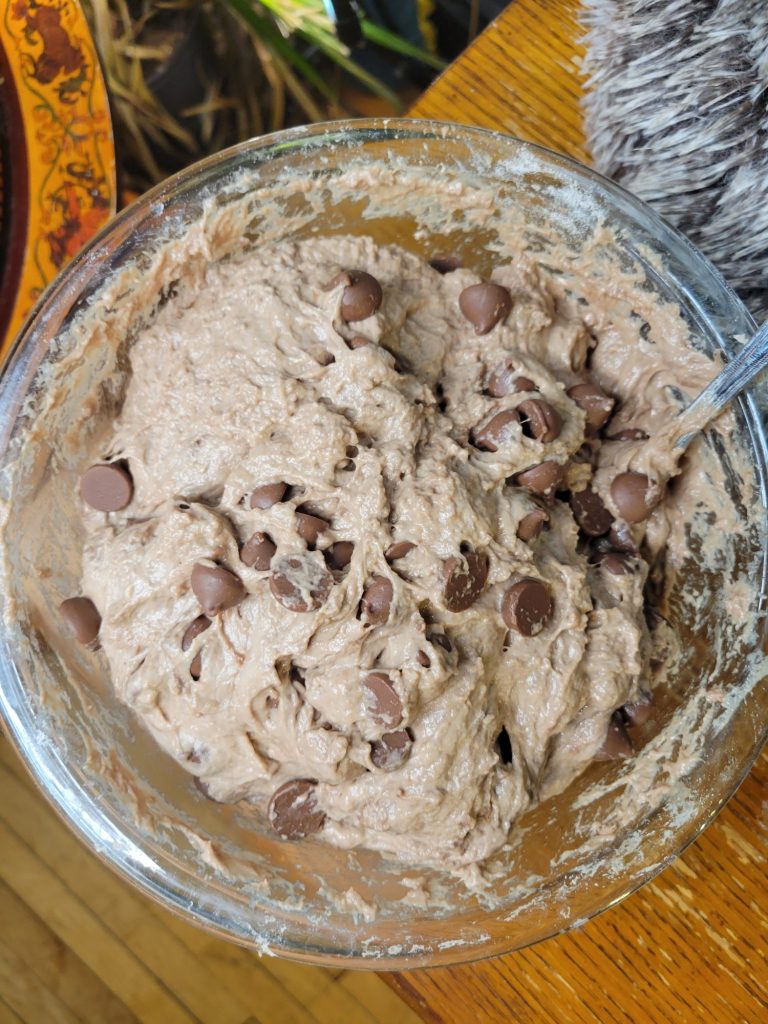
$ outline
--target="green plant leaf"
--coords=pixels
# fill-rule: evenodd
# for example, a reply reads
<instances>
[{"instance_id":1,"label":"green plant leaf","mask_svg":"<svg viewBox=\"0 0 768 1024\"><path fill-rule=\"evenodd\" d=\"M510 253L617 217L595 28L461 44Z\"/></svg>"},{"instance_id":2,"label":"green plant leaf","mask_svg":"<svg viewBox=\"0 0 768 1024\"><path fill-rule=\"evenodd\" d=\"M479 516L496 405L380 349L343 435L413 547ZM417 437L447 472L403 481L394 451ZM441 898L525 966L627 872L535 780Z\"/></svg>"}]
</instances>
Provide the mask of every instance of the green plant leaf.
<instances>
[{"instance_id":1,"label":"green plant leaf","mask_svg":"<svg viewBox=\"0 0 768 1024\"><path fill-rule=\"evenodd\" d=\"M396 34L364 17L360 23L364 38L375 44L407 57L420 61L437 70L443 71L447 66L446 62L404 39Z\"/></svg>"},{"instance_id":2,"label":"green plant leaf","mask_svg":"<svg viewBox=\"0 0 768 1024\"><path fill-rule=\"evenodd\" d=\"M317 44L337 65L367 86L370 91L389 102L397 112L403 111L403 105L396 93L388 87L378 78L365 70L342 52L334 49L327 49L323 43L319 42Z\"/></svg>"},{"instance_id":3,"label":"green plant leaf","mask_svg":"<svg viewBox=\"0 0 768 1024\"><path fill-rule=\"evenodd\" d=\"M228 8L271 49L293 67L328 100L332 102L336 100L335 93L320 74L282 35L272 19L265 15L259 14L248 0L218 0Z\"/></svg>"},{"instance_id":4,"label":"green plant leaf","mask_svg":"<svg viewBox=\"0 0 768 1024\"><path fill-rule=\"evenodd\" d=\"M332 23L325 13L324 8L317 0L310 0L310 3L301 5L308 12L302 16L296 10L288 11L287 5L276 0L259 0L260 4L272 12L286 27L287 31L299 36L323 49L326 54L340 53L348 57L350 50L338 39L333 30ZM293 9L298 6L295 2L291 5Z\"/></svg>"},{"instance_id":5,"label":"green plant leaf","mask_svg":"<svg viewBox=\"0 0 768 1024\"><path fill-rule=\"evenodd\" d=\"M377 77L361 68L351 57L349 48L342 44L334 32L321 0L292 0L291 4L280 0L259 0L260 4L286 25L286 29L316 46L337 64L364 84L374 93L387 100L398 110L402 110L402 105L394 92ZM361 18L361 27L364 37L376 44L407 57L419 60L441 71L446 65L443 61L366 18Z\"/></svg>"},{"instance_id":6,"label":"green plant leaf","mask_svg":"<svg viewBox=\"0 0 768 1024\"><path fill-rule=\"evenodd\" d=\"M296 30L296 34L315 45L341 68L364 84L370 91L389 102L397 112L402 111L403 106L397 94L374 75L368 72L354 61L349 55L349 51L333 34L326 32L313 24Z\"/></svg>"}]
</instances>

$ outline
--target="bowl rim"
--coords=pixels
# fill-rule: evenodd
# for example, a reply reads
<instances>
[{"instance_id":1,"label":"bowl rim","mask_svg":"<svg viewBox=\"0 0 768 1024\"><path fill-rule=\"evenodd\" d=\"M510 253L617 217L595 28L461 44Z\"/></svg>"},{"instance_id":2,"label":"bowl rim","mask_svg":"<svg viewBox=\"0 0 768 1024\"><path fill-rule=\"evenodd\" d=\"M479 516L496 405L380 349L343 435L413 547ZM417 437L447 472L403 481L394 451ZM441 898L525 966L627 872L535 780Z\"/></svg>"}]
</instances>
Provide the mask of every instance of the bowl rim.
<instances>
[{"instance_id":1,"label":"bowl rim","mask_svg":"<svg viewBox=\"0 0 768 1024\"><path fill-rule=\"evenodd\" d=\"M282 147L344 145L373 138L391 141L448 132L500 142L512 152L531 152L539 162L557 167L639 212L655 227L661 246L695 261L747 330L754 330L755 322L717 269L684 235L657 215L650 207L613 182L572 158L501 132L443 121L401 118L362 118L300 126L250 139L212 155L169 177L133 202L102 228L45 290L14 341L0 373L0 461L5 457L11 432L29 384L40 363L31 366L36 341L42 340L55 311L63 305L68 310L101 262L109 258L108 243L121 233L126 237L152 213L162 213L165 198L180 190L189 190L220 167L252 155L279 152ZM256 949L305 963L386 970L466 963L505 953L562 933L585 922L583 917L522 944L513 942L501 949L498 942L475 942L441 950L436 946L422 954L382 950L367 956L359 951L313 947L309 935L304 943L285 941L285 936L256 936L253 929L236 929L233 922L216 915L209 898L191 908L188 891L162 863L147 865L147 855L108 818L110 842L96 832L99 805L91 794L79 789L80 817L74 815L64 787L77 785L66 765L56 756L59 777L51 776L50 749L43 758L40 747L21 742L28 734L6 692L6 672L19 677L0 624L0 645L6 657L0 661L0 713L9 739L39 788L62 819L101 860L165 908L216 935ZM737 780L669 856L639 873L618 897L590 912L588 920L619 902L652 879L691 844L712 821L749 773L768 735L767 721L761 739L750 753ZM760 456L756 470L762 501L766 503L768 450L758 405L750 393L739 400L750 433L749 441ZM725 351L730 351L722 330L706 317L714 335ZM697 292L690 295L695 307L702 309ZM84 800L93 816L82 812ZM763 558L763 590L767 568Z\"/></svg>"}]
</instances>

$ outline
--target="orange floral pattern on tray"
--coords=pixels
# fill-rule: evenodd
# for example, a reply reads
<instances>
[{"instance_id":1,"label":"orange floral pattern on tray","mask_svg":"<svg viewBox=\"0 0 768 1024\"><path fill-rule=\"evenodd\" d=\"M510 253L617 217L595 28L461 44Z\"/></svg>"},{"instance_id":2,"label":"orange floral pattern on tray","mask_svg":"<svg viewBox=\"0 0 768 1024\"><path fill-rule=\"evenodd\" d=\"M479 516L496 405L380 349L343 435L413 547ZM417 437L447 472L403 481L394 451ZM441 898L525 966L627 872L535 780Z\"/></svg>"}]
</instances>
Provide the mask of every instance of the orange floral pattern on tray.
<instances>
[{"instance_id":1,"label":"orange floral pattern on tray","mask_svg":"<svg viewBox=\"0 0 768 1024\"><path fill-rule=\"evenodd\" d=\"M5 0L0 25L0 44L4 49L22 118L28 171L28 206L24 265L3 348L3 352L44 288L115 211L115 162L111 123L105 87L92 38L78 0Z\"/></svg>"}]
</instances>

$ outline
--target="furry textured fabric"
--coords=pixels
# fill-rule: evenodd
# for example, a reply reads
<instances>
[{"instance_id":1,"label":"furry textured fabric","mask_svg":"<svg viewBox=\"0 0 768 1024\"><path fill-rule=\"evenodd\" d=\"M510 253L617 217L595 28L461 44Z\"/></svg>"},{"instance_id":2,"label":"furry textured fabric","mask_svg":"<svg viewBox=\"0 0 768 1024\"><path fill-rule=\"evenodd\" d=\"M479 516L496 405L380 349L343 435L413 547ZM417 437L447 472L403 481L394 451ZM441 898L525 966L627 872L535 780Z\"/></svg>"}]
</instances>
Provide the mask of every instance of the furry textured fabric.
<instances>
[{"instance_id":1,"label":"furry textured fabric","mask_svg":"<svg viewBox=\"0 0 768 1024\"><path fill-rule=\"evenodd\" d=\"M583 0L587 55L584 66L588 81L585 109L587 134L595 167L653 205L660 214L684 231L714 262L759 318L768 317L768 0Z\"/></svg>"}]
</instances>

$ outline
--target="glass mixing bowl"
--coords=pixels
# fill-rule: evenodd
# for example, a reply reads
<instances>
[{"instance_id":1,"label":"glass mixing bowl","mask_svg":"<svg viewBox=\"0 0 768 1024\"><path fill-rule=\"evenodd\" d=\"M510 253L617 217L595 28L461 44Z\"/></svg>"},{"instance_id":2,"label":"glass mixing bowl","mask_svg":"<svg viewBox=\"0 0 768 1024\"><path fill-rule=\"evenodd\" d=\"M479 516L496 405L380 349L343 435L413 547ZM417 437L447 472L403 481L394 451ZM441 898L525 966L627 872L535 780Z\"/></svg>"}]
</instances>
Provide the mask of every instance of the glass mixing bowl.
<instances>
[{"instance_id":1,"label":"glass mixing bowl","mask_svg":"<svg viewBox=\"0 0 768 1024\"><path fill-rule=\"evenodd\" d=\"M499 215L517 217L542 261L554 236L578 246L603 222L613 230L603 243L614 261L641 274L644 288L679 305L695 344L710 352L725 350L755 328L749 314L710 264L685 240L627 192L561 156L495 133L432 122L385 120L316 125L251 141L205 160L155 188L118 216L74 261L42 297L4 369L0 385L0 434L3 540L0 704L7 731L43 791L88 846L140 889L189 920L255 949L311 963L390 969L456 963L510 951L572 927L619 901L662 869L711 821L749 769L765 737L768 703L760 611L766 590L765 526L766 439L755 402L749 395L738 402L734 443L748 453L746 478L729 475L744 529L721 542L733 556L706 574L693 555L670 602L686 652L673 684L659 699L659 717L673 746L650 741L631 763L594 765L568 790L525 815L506 849L489 864L487 887L472 891L456 878L383 859L372 851L335 849L318 842L286 843L274 837L252 813L206 800L183 770L159 750L112 693L105 661L63 635L56 611L61 597L78 592L80 527L74 499L78 460L66 430L76 421L87 431L99 412L118 407L133 321L119 320L121 273L133 267L133 289L149 311L164 299L179 269L170 258L155 283L143 274L157 252L202 222L204 241L195 259L227 254L219 229L236 210L247 213L238 244L256 244L270 222L272 234L346 233L393 240L426 257L437 251L456 251L481 273L491 265ZM416 217L406 189L388 198L376 183L351 196L335 186L341 172L374 164L435 182L435 205L451 204L459 180L491 191L496 198L484 220L456 215L431 224L428 210ZM729 616L715 597L693 614L684 597L691 592L722 595L738 584L741 596ZM94 313L120 330L85 339L83 316ZM727 464L731 458L719 435L711 434L707 456ZM52 402L52 382L66 378L69 387ZM285 184L298 179L310 184L302 191Z\"/></svg>"}]
</instances>

